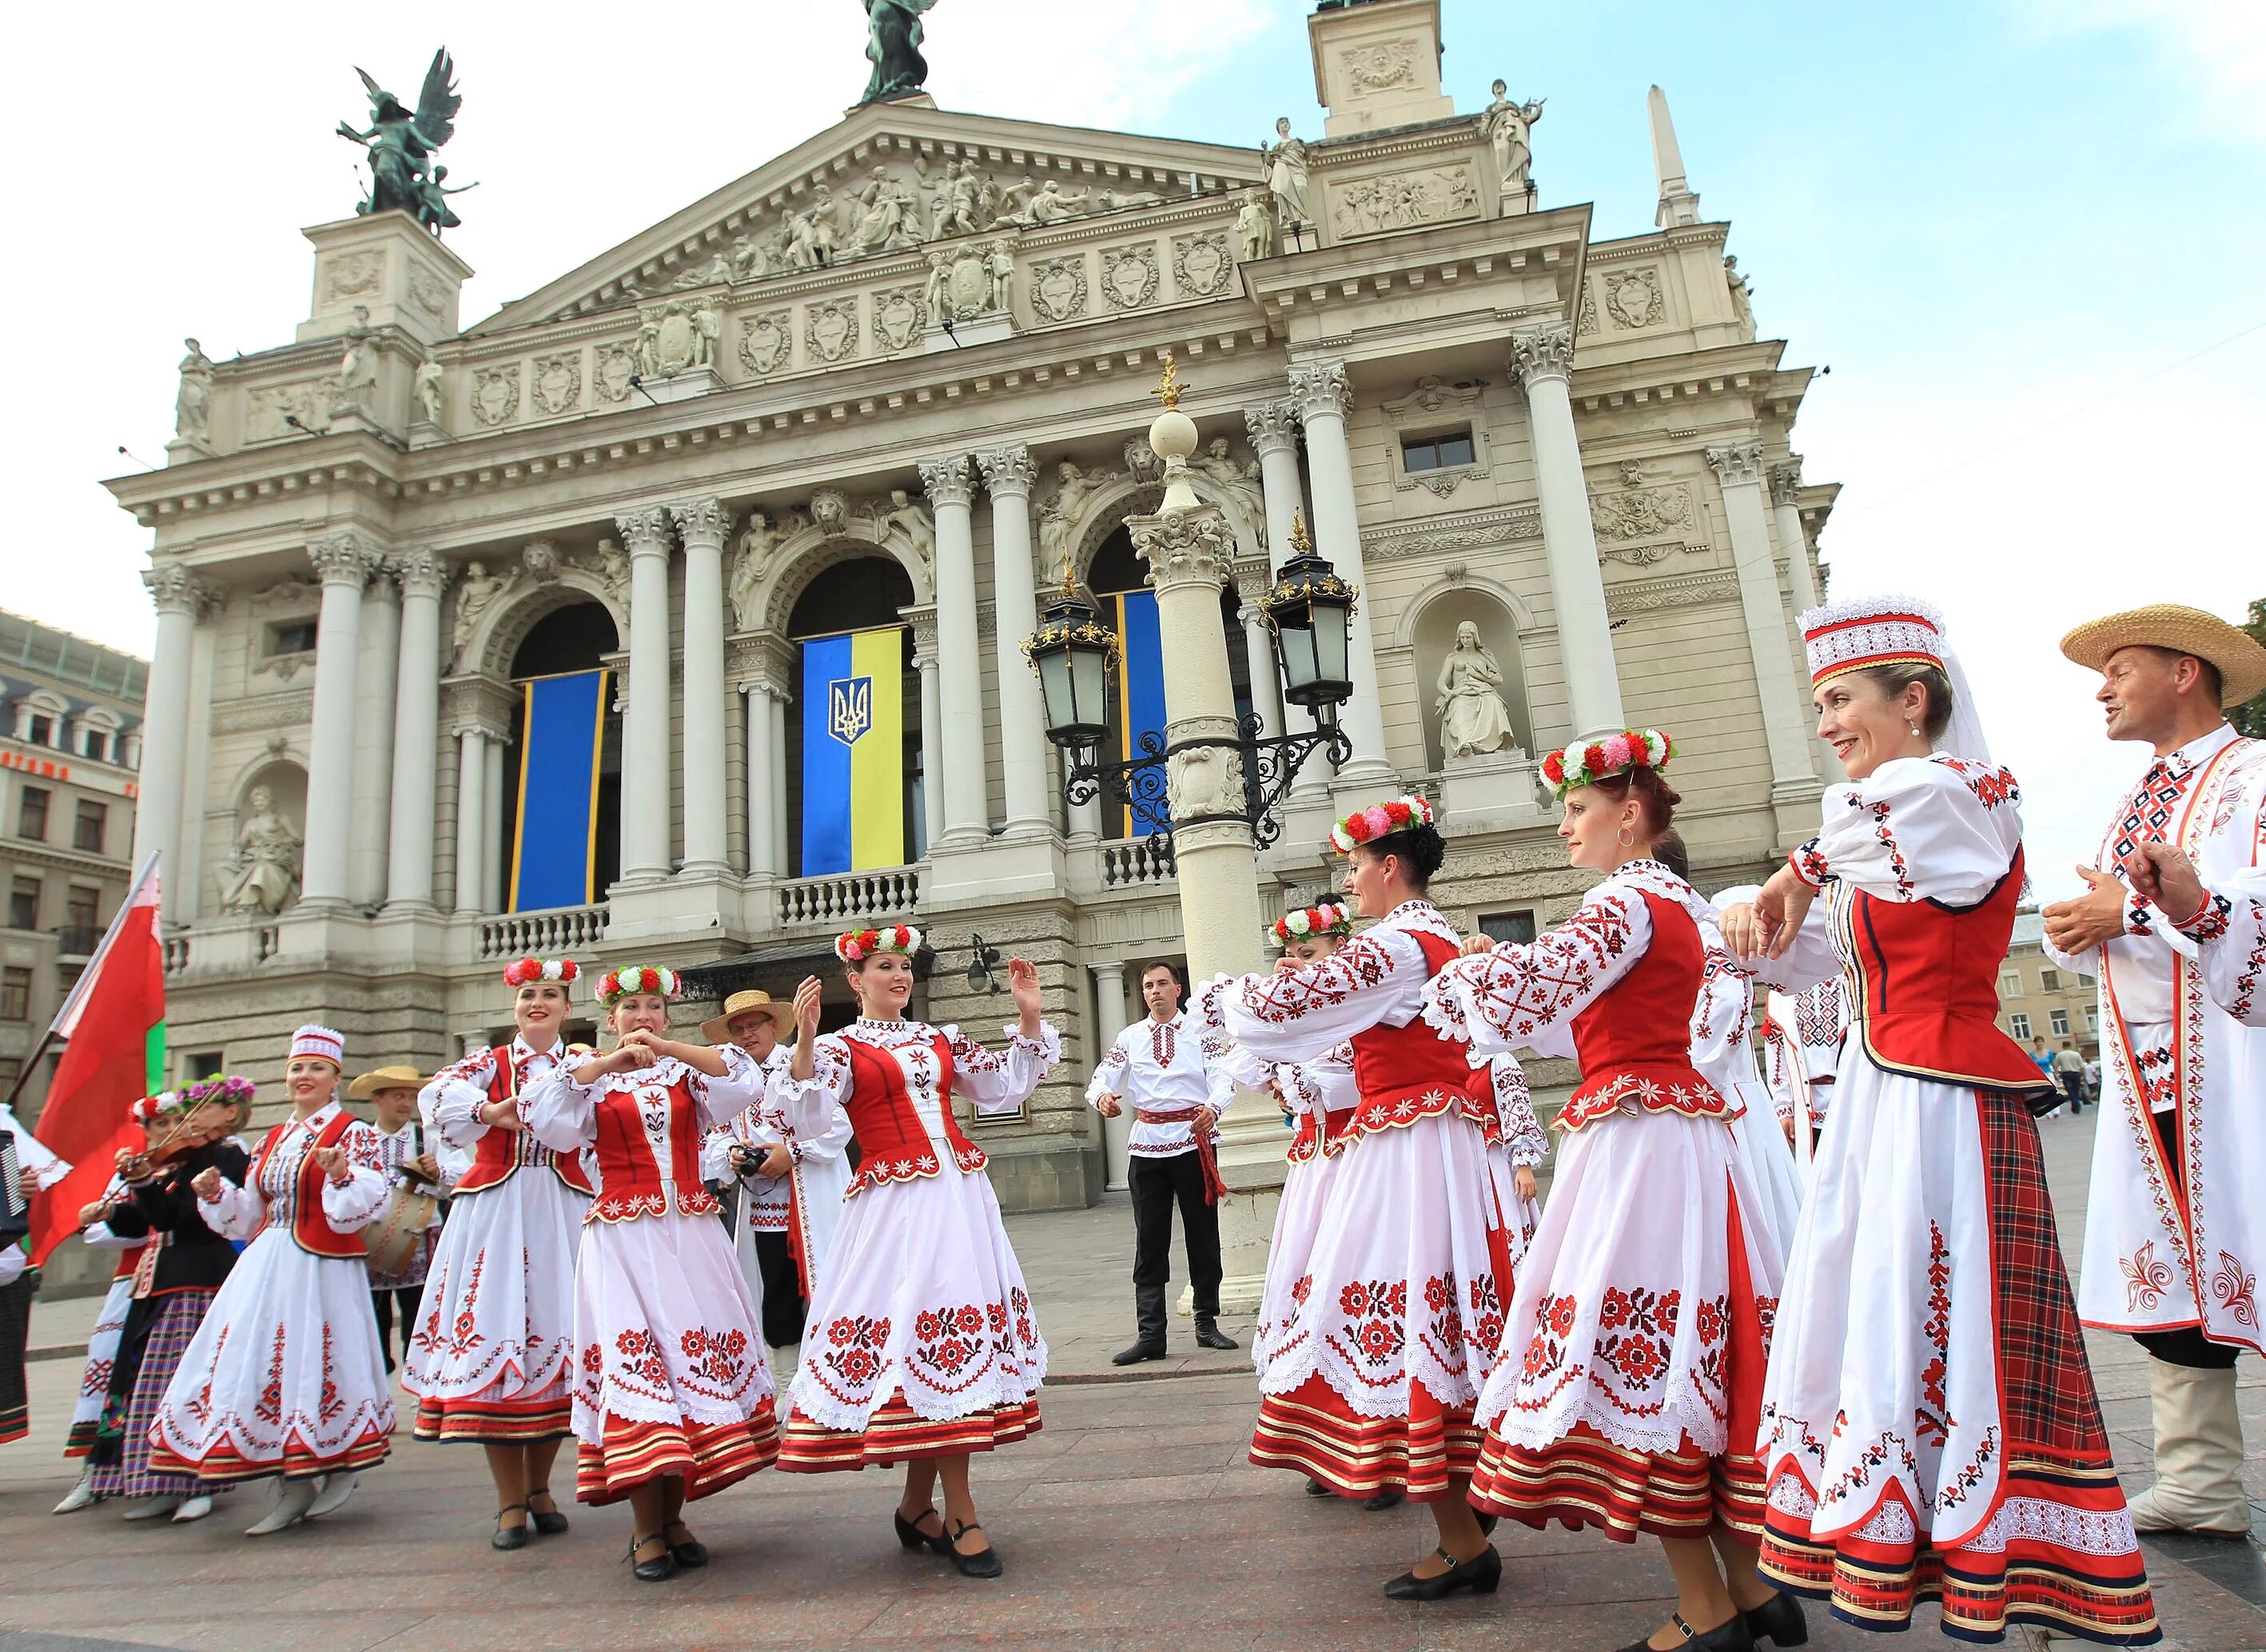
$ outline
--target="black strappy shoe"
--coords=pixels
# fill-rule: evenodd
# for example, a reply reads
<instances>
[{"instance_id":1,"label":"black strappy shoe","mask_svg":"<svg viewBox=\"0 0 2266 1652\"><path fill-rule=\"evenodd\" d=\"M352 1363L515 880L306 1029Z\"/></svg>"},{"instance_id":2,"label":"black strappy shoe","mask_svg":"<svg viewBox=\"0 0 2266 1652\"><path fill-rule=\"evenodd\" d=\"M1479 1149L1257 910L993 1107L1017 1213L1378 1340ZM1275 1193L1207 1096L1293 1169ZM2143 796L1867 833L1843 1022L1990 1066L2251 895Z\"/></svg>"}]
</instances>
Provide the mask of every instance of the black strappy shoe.
<instances>
[{"instance_id":1,"label":"black strappy shoe","mask_svg":"<svg viewBox=\"0 0 2266 1652\"><path fill-rule=\"evenodd\" d=\"M664 1527L663 1540L668 1543L670 1553L681 1568L695 1568L707 1565L710 1555L705 1546L691 1536L689 1525L680 1518ZM667 1532L672 1529L683 1529L688 1532L687 1539L682 1542L669 1541Z\"/></svg>"},{"instance_id":2,"label":"black strappy shoe","mask_svg":"<svg viewBox=\"0 0 2266 1652\"><path fill-rule=\"evenodd\" d=\"M491 1538L492 1547L500 1551L510 1551L526 1547L531 1533L526 1523L508 1527L501 1524L505 1517L515 1511L532 1516L526 1503L515 1503L501 1508L496 1514L498 1524Z\"/></svg>"},{"instance_id":3,"label":"black strappy shoe","mask_svg":"<svg viewBox=\"0 0 2266 1652\"><path fill-rule=\"evenodd\" d=\"M1446 1570L1431 1577L1419 1576L1413 1569L1389 1582L1383 1590L1388 1599L1433 1602L1464 1589L1485 1595L1495 1592L1502 1575L1501 1554L1490 1546L1471 1559L1458 1562L1444 1548L1435 1549L1436 1557L1450 1563Z\"/></svg>"},{"instance_id":4,"label":"black strappy shoe","mask_svg":"<svg viewBox=\"0 0 2266 1652\"><path fill-rule=\"evenodd\" d=\"M895 1533L902 1546L909 1552L933 1546L943 1540L942 1518L932 1505L924 1509L915 1520L908 1521L900 1509L892 1512ZM921 1522L932 1516L939 1516L939 1532L932 1535L921 1531Z\"/></svg>"},{"instance_id":5,"label":"black strappy shoe","mask_svg":"<svg viewBox=\"0 0 2266 1652\"><path fill-rule=\"evenodd\" d=\"M1781 1591L1761 1606L1741 1612L1751 1638L1758 1642L1767 1639L1781 1648L1805 1645L1809 1638L1805 1616L1797 1598Z\"/></svg>"},{"instance_id":6,"label":"black strappy shoe","mask_svg":"<svg viewBox=\"0 0 2266 1652\"><path fill-rule=\"evenodd\" d=\"M666 1581L674 1576L680 1564L666 1544L665 1535L655 1534L649 1536L634 1536L626 1559L632 1563L633 1575L640 1581L653 1583ZM662 1553L652 1560L640 1561L636 1559L638 1551L647 1541L663 1544Z\"/></svg>"},{"instance_id":7,"label":"black strappy shoe","mask_svg":"<svg viewBox=\"0 0 2266 1652\"><path fill-rule=\"evenodd\" d=\"M555 1506L549 1511L538 1511L532 1509L532 1499L538 1495L552 1497L548 1486L530 1491L528 1509L537 1533L548 1536L564 1534L570 1529L567 1517Z\"/></svg>"},{"instance_id":8,"label":"black strappy shoe","mask_svg":"<svg viewBox=\"0 0 2266 1652\"><path fill-rule=\"evenodd\" d=\"M1004 1564L995 1548L988 1545L982 1550L971 1554L961 1552L956 1546L958 1539L968 1532L983 1530L979 1523L957 1523L947 1521L947 1535L932 1540L931 1545L950 1558L961 1575L980 1578L998 1577L1004 1573Z\"/></svg>"},{"instance_id":9,"label":"black strappy shoe","mask_svg":"<svg viewBox=\"0 0 2266 1652\"><path fill-rule=\"evenodd\" d=\"M1754 1652L1754 1641L1743 1614L1735 1611L1734 1615L1720 1626L1704 1633L1695 1632L1679 1613L1671 1613L1670 1624L1685 1636L1681 1647L1693 1652ZM1654 1652L1648 1637L1622 1648L1620 1652Z\"/></svg>"}]
</instances>

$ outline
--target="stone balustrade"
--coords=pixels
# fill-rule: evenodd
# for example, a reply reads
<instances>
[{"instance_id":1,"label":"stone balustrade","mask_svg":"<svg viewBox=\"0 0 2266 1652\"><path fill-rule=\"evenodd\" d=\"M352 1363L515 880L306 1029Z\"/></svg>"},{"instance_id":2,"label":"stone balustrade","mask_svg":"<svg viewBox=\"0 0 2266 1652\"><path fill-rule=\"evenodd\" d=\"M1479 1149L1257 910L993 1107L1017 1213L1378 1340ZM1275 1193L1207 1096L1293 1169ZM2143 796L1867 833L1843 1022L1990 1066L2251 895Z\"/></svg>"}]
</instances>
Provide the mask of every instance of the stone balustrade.
<instances>
[{"instance_id":1,"label":"stone balustrade","mask_svg":"<svg viewBox=\"0 0 2266 1652\"><path fill-rule=\"evenodd\" d=\"M921 893L922 868L917 865L792 881L780 884L776 890L779 925L785 928L843 925L850 921L907 918L914 916Z\"/></svg>"},{"instance_id":2,"label":"stone balustrade","mask_svg":"<svg viewBox=\"0 0 2266 1652\"><path fill-rule=\"evenodd\" d=\"M1135 838L1104 842L1100 846L1101 881L1104 889L1118 889L1173 883L1176 872L1170 836L1159 833Z\"/></svg>"},{"instance_id":3,"label":"stone balustrade","mask_svg":"<svg viewBox=\"0 0 2266 1652\"><path fill-rule=\"evenodd\" d=\"M609 907L604 902L594 904L512 914L485 920L479 925L478 957L483 961L531 956L554 957L588 952L603 941L609 924Z\"/></svg>"}]
</instances>

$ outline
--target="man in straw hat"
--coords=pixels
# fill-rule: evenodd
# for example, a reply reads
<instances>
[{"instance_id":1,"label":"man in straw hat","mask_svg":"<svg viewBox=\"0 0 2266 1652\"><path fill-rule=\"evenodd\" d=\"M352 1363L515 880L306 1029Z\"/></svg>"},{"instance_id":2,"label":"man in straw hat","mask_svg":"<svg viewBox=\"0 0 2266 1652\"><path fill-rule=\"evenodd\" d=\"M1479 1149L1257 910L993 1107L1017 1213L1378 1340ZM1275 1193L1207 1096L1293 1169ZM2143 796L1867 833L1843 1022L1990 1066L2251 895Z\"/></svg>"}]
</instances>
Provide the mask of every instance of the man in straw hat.
<instances>
[{"instance_id":1,"label":"man in straw hat","mask_svg":"<svg viewBox=\"0 0 2266 1652\"><path fill-rule=\"evenodd\" d=\"M348 1085L348 1099L369 1104L380 1142L381 1163L391 1186L387 1210L366 1233L370 1292L388 1373L397 1369L393 1349L397 1317L403 1357L416 1330L435 1240L443 1220L439 1203L466 1166L466 1157L429 1137L419 1110L419 1094L430 1078L413 1066L397 1064L364 1072ZM417 1230L413 1236L404 1230L413 1222Z\"/></svg>"},{"instance_id":2,"label":"man in straw hat","mask_svg":"<svg viewBox=\"0 0 2266 1652\"><path fill-rule=\"evenodd\" d=\"M2235 627L2198 609L2160 604L2112 615L2072 630L2060 645L2067 658L2098 673L2109 739L2149 742L2154 758L2111 821L2094 866L2079 866L2087 893L2043 909L2047 949L2060 965L2097 977L2102 1049L2102 1118L2096 1135L2079 1300L2086 1325L2131 1333L2149 1353L2157 1481L2130 1503L2136 1528L2241 1536L2249 1527L2234 1366L2240 1350L2262 1350L2256 1278L2266 1260L2266 996L2255 990L2266 951L2231 953L2230 889L2256 873L2266 843L2266 743L2238 735L2223 713L2266 690L2266 649Z\"/></svg>"},{"instance_id":3,"label":"man in straw hat","mask_svg":"<svg viewBox=\"0 0 2266 1652\"><path fill-rule=\"evenodd\" d=\"M847 1115L837 1107L827 1130L816 1137L796 1134L766 1109L759 1120L743 1115L713 1134L703 1153L703 1178L735 1186L734 1246L750 1290L761 1305L761 1327L780 1387L792 1378L801 1342L808 1302L842 1203L851 1172L845 1155L852 1132ZM702 1023L701 1037L711 1044L736 1044L770 1074L783 1067L792 1053L779 1041L792 1025L792 1009L760 990L730 994L720 1014Z\"/></svg>"}]
</instances>

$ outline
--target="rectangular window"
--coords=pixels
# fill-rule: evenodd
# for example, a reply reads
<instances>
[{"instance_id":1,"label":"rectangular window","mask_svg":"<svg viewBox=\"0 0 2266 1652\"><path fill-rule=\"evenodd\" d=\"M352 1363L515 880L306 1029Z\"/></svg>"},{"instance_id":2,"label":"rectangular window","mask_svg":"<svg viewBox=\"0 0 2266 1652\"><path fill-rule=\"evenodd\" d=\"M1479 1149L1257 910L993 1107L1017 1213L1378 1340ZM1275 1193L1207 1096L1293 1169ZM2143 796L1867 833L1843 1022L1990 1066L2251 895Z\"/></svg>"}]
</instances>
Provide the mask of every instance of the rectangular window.
<instances>
[{"instance_id":1,"label":"rectangular window","mask_svg":"<svg viewBox=\"0 0 2266 1652\"><path fill-rule=\"evenodd\" d=\"M99 927L99 890L73 885L68 892L65 923L69 927L91 930Z\"/></svg>"},{"instance_id":2,"label":"rectangular window","mask_svg":"<svg viewBox=\"0 0 2266 1652\"><path fill-rule=\"evenodd\" d=\"M1531 943L1537 935L1535 914L1530 910L1481 915L1479 921L1480 931L1495 941L1524 945Z\"/></svg>"},{"instance_id":3,"label":"rectangular window","mask_svg":"<svg viewBox=\"0 0 2266 1652\"><path fill-rule=\"evenodd\" d=\"M2083 1008L2087 1032L2089 1036L2097 1036L2099 1029L2099 1012L2096 1005L2087 1005Z\"/></svg>"},{"instance_id":4,"label":"rectangular window","mask_svg":"<svg viewBox=\"0 0 2266 1652\"><path fill-rule=\"evenodd\" d=\"M22 1071L22 1063L18 1058L0 1058L0 1097L13 1093L16 1082Z\"/></svg>"},{"instance_id":5,"label":"rectangular window","mask_svg":"<svg viewBox=\"0 0 2266 1652\"><path fill-rule=\"evenodd\" d=\"M2010 969L2001 973L1999 984L1999 993L2002 998L2020 997L2022 992L2022 981L2019 971Z\"/></svg>"},{"instance_id":6,"label":"rectangular window","mask_svg":"<svg viewBox=\"0 0 2266 1652\"><path fill-rule=\"evenodd\" d=\"M12 881L10 895L9 927L19 930L34 930L38 929L42 883L37 877L17 876Z\"/></svg>"},{"instance_id":7,"label":"rectangular window","mask_svg":"<svg viewBox=\"0 0 2266 1652\"><path fill-rule=\"evenodd\" d=\"M2078 976L2078 981L2080 987L2088 990L2094 989L2097 984L2096 978L2093 974L2080 972Z\"/></svg>"},{"instance_id":8,"label":"rectangular window","mask_svg":"<svg viewBox=\"0 0 2266 1652\"><path fill-rule=\"evenodd\" d=\"M47 837L50 793L43 788L26 786L20 792L17 835L25 839L44 842Z\"/></svg>"},{"instance_id":9,"label":"rectangular window","mask_svg":"<svg viewBox=\"0 0 2266 1652\"><path fill-rule=\"evenodd\" d=\"M2061 986L2060 973L2057 969L2046 968L2041 969L2041 984L2043 991L2052 992L2059 990Z\"/></svg>"},{"instance_id":10,"label":"rectangular window","mask_svg":"<svg viewBox=\"0 0 2266 1652\"><path fill-rule=\"evenodd\" d=\"M0 1021L24 1021L29 1019L32 972L28 968L9 967L0 970Z\"/></svg>"},{"instance_id":11,"label":"rectangular window","mask_svg":"<svg viewBox=\"0 0 2266 1652\"><path fill-rule=\"evenodd\" d=\"M2067 1035L2070 1032L2069 1014L2065 1008L2057 1008L2050 1011L2049 1015L2050 1031L2056 1035Z\"/></svg>"},{"instance_id":12,"label":"rectangular window","mask_svg":"<svg viewBox=\"0 0 2266 1652\"><path fill-rule=\"evenodd\" d=\"M267 654L273 656L313 652L317 643L317 621L311 617L273 623L267 627Z\"/></svg>"},{"instance_id":13,"label":"rectangular window","mask_svg":"<svg viewBox=\"0 0 2266 1652\"><path fill-rule=\"evenodd\" d=\"M183 1079L190 1082L220 1076L224 1071L224 1059L223 1052L197 1052L186 1055L184 1058Z\"/></svg>"},{"instance_id":14,"label":"rectangular window","mask_svg":"<svg viewBox=\"0 0 2266 1652\"><path fill-rule=\"evenodd\" d=\"M2030 1019L2027 1013L2014 1013L2009 1016L2009 1030L2012 1036L2018 1040L2027 1040L2031 1037Z\"/></svg>"},{"instance_id":15,"label":"rectangular window","mask_svg":"<svg viewBox=\"0 0 2266 1652\"><path fill-rule=\"evenodd\" d=\"M1422 438L1405 438L1402 442L1402 461L1405 472L1414 473L1443 468L1470 466L1475 463L1475 450L1472 432L1468 429Z\"/></svg>"},{"instance_id":16,"label":"rectangular window","mask_svg":"<svg viewBox=\"0 0 2266 1652\"><path fill-rule=\"evenodd\" d=\"M54 721L50 717L34 714L28 720L28 742L34 745L49 746L54 743Z\"/></svg>"},{"instance_id":17,"label":"rectangular window","mask_svg":"<svg viewBox=\"0 0 2266 1652\"><path fill-rule=\"evenodd\" d=\"M90 728L82 731L82 755L91 759L107 762L110 758L109 735L103 730Z\"/></svg>"},{"instance_id":18,"label":"rectangular window","mask_svg":"<svg viewBox=\"0 0 2266 1652\"><path fill-rule=\"evenodd\" d=\"M101 802L83 799L77 805L74 839L74 847L82 852L100 855L104 851L106 831L107 807Z\"/></svg>"}]
</instances>

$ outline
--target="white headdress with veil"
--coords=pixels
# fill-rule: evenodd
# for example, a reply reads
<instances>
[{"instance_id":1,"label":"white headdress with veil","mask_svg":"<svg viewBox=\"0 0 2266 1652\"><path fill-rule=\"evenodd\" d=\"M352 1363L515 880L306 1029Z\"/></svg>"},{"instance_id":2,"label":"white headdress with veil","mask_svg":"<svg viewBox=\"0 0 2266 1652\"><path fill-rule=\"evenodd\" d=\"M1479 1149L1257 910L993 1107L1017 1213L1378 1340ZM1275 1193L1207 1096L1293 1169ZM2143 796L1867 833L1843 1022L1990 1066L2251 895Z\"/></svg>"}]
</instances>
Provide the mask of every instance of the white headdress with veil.
<instances>
[{"instance_id":1,"label":"white headdress with veil","mask_svg":"<svg viewBox=\"0 0 2266 1652\"><path fill-rule=\"evenodd\" d=\"M1955 652L1948 646L1940 612L1933 604L1902 596L1876 596L1833 603L1803 612L1799 618L1814 687L1846 673L1904 663L1931 664L1942 669L1951 687L1952 713L1948 727L1935 743L1936 750L1973 764L1990 764L1990 751L1975 698Z\"/></svg>"}]
</instances>

